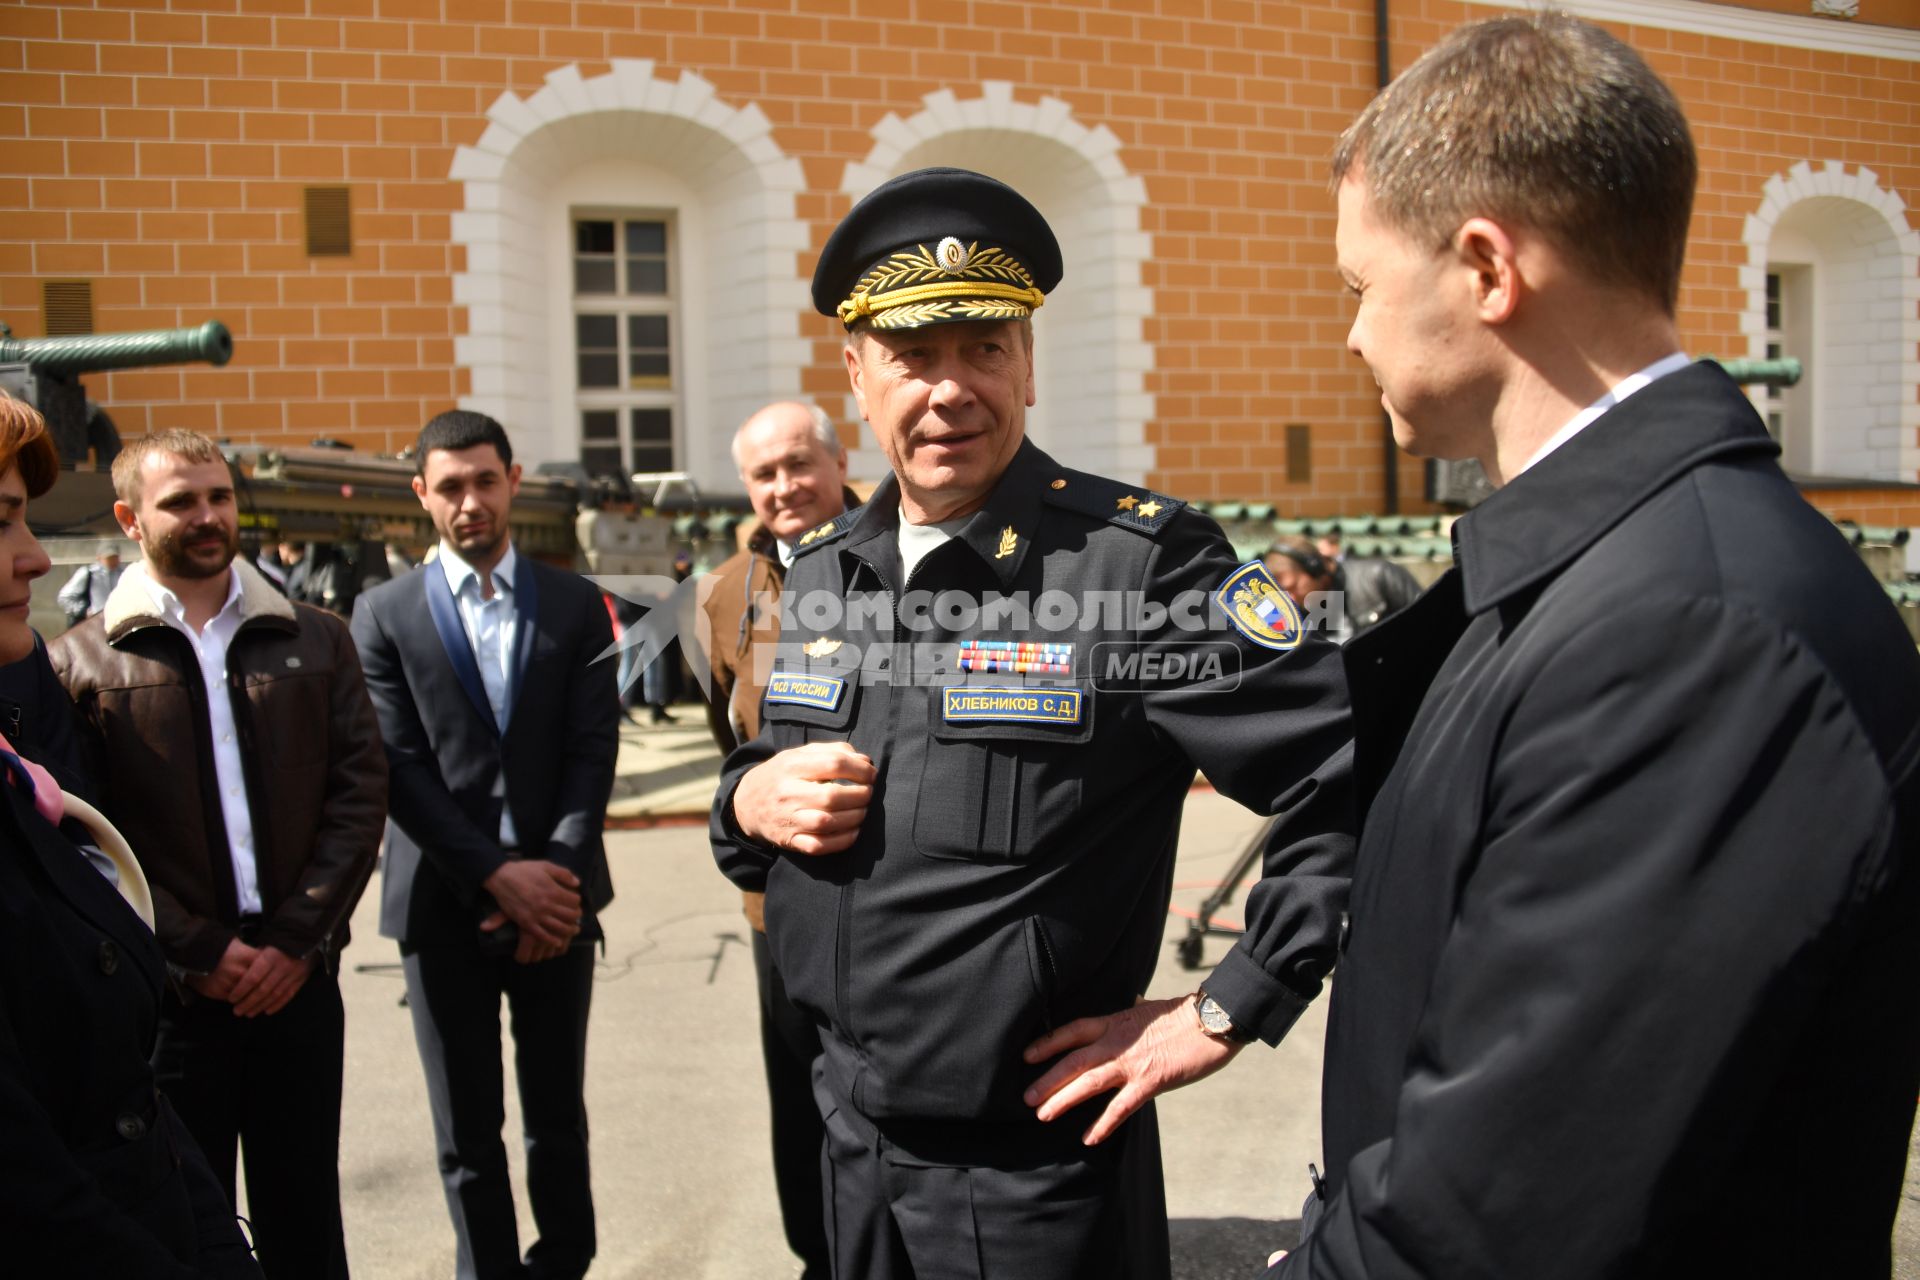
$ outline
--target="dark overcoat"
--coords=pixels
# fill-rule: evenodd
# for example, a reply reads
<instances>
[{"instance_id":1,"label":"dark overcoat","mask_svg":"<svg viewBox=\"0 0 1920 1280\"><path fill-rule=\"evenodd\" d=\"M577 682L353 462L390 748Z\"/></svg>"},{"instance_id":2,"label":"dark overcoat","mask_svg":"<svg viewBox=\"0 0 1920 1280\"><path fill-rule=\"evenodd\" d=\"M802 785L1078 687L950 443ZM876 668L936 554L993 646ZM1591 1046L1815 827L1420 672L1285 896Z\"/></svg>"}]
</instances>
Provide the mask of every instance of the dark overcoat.
<instances>
[{"instance_id":1,"label":"dark overcoat","mask_svg":"<svg viewBox=\"0 0 1920 1280\"><path fill-rule=\"evenodd\" d=\"M0 1245L7 1274L38 1277L139 1277L143 1280L260 1276L224 1195L185 1128L158 1095L150 1063L166 966L152 933L100 874L6 782L0 780L0 1135Z\"/></svg>"},{"instance_id":2,"label":"dark overcoat","mask_svg":"<svg viewBox=\"0 0 1920 1280\"><path fill-rule=\"evenodd\" d=\"M1920 1072L1920 921L1916 911L1920 659L1883 593L1832 526L1795 493L1756 414L1717 365L1696 364L1637 391L1456 525L1457 566L1417 603L1346 649L1357 717L1356 769L1367 808L1352 888L1351 925L1334 981L1323 1094L1328 1199L1309 1205L1309 1240L1276 1271L1286 1277L1884 1276Z\"/></svg>"}]
</instances>

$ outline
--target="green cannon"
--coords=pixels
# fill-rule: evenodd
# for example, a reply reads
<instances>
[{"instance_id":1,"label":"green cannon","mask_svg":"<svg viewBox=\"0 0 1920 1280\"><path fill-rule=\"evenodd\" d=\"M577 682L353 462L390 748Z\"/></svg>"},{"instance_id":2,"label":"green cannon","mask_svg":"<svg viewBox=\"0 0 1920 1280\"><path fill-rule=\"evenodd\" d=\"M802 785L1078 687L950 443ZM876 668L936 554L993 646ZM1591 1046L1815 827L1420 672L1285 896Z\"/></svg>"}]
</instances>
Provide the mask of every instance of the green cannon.
<instances>
[{"instance_id":1,"label":"green cannon","mask_svg":"<svg viewBox=\"0 0 1920 1280\"><path fill-rule=\"evenodd\" d=\"M104 412L87 400L79 378L90 372L196 362L224 365L232 358L233 340L226 326L215 319L196 327L16 340L6 326L0 323L0 375L12 365L14 376L4 379L8 389L33 403L46 420L65 466L72 467L94 449L99 466L107 464L119 448L118 431Z\"/></svg>"},{"instance_id":2,"label":"green cannon","mask_svg":"<svg viewBox=\"0 0 1920 1280\"><path fill-rule=\"evenodd\" d=\"M1743 385L1762 385L1770 387L1791 387L1797 385L1803 375L1802 362L1796 358L1756 359L1723 359L1707 356L1702 358L1718 363L1733 381Z\"/></svg>"}]
</instances>

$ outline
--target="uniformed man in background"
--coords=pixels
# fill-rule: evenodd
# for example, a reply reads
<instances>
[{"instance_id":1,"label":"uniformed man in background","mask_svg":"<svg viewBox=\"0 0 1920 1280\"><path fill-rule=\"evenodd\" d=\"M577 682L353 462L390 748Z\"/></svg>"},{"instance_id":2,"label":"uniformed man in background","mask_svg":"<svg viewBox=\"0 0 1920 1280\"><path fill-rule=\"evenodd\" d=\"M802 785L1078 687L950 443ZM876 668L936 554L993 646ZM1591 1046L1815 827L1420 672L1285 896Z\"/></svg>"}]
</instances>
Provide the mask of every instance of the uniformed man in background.
<instances>
[{"instance_id":1,"label":"uniformed man in background","mask_svg":"<svg viewBox=\"0 0 1920 1280\"><path fill-rule=\"evenodd\" d=\"M1351 850L1347 706L1337 650L1302 634L1297 612L1258 563L1239 566L1217 526L1170 497L1062 467L1024 437L1024 410L1034 402L1032 312L1062 277L1061 251L1042 216L1012 188L971 171L931 168L889 181L858 204L827 242L812 285L816 307L846 324L850 385L894 472L869 503L803 534L787 583L781 641L763 703L763 733L729 757L711 825L719 864L743 889L766 889L768 936L792 996L824 1029L814 1091L827 1125L828 1233L840 1278L1164 1276L1170 1265L1153 1095L1213 1072L1253 1037L1276 1043L1316 992L1334 957ZM1160 948L1182 804L1197 765L1222 792L1286 821L1248 905L1248 934L1191 997L1141 1003Z\"/></svg>"}]
</instances>

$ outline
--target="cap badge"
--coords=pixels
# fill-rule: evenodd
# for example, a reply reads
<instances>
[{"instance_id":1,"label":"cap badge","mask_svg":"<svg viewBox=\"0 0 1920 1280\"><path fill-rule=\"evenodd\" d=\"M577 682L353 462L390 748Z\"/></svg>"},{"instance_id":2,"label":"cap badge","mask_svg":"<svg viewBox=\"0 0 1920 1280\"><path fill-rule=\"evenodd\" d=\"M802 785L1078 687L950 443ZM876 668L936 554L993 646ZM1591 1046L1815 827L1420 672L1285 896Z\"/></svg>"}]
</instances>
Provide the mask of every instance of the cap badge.
<instances>
[{"instance_id":1,"label":"cap badge","mask_svg":"<svg viewBox=\"0 0 1920 1280\"><path fill-rule=\"evenodd\" d=\"M936 255L942 272L948 275L958 275L964 272L972 255L971 248L962 244L957 238L949 236L942 239L937 246Z\"/></svg>"}]
</instances>

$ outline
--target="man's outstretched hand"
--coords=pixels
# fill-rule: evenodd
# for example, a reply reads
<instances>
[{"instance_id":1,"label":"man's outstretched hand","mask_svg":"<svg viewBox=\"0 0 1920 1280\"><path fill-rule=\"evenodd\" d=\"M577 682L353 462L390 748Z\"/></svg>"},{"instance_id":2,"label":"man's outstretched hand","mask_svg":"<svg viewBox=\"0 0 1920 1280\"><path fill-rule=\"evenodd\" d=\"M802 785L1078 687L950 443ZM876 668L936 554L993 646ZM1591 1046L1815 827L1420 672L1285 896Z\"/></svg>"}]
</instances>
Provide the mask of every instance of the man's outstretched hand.
<instances>
[{"instance_id":1,"label":"man's outstretched hand","mask_svg":"<svg viewBox=\"0 0 1920 1280\"><path fill-rule=\"evenodd\" d=\"M1049 1121L1100 1094L1117 1091L1082 1140L1093 1146L1111 1136L1128 1117L1156 1095L1201 1079L1226 1065L1242 1046L1207 1034L1201 1028L1190 996L1167 1000L1145 1001L1115 1015L1079 1019L1047 1034L1027 1047L1023 1058L1032 1065L1071 1049L1025 1093L1026 1104L1036 1107L1038 1120Z\"/></svg>"}]
</instances>

